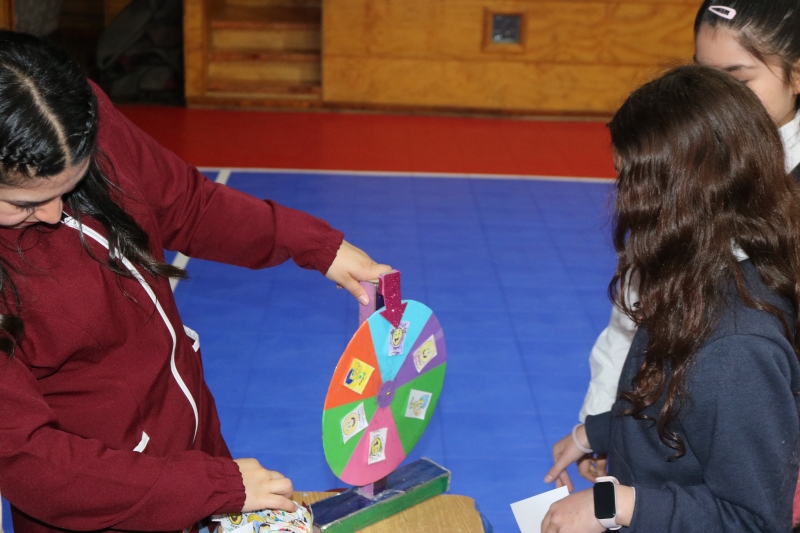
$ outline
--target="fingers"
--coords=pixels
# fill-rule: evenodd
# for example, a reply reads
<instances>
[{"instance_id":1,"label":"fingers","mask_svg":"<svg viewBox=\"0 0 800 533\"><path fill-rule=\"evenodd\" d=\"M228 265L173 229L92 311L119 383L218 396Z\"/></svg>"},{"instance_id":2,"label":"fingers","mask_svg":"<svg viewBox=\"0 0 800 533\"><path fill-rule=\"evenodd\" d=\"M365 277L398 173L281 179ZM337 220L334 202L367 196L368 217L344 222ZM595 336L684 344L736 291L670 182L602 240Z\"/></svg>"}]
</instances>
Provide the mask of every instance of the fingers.
<instances>
[{"instance_id":1,"label":"fingers","mask_svg":"<svg viewBox=\"0 0 800 533\"><path fill-rule=\"evenodd\" d=\"M566 467L575 460L567 453L562 453L556 460L554 465L548 472L544 479L544 483L549 483L561 477L562 473L565 473Z\"/></svg>"},{"instance_id":2,"label":"fingers","mask_svg":"<svg viewBox=\"0 0 800 533\"><path fill-rule=\"evenodd\" d=\"M559 475L558 480L561 484L561 486L566 486L570 493L574 492L574 486L569 475L566 470Z\"/></svg>"},{"instance_id":3,"label":"fingers","mask_svg":"<svg viewBox=\"0 0 800 533\"><path fill-rule=\"evenodd\" d=\"M262 506L249 510L243 508L243 512L256 511L265 509L280 510L288 512L295 512L298 508L295 502L288 498L277 495L269 495L261 501Z\"/></svg>"},{"instance_id":4,"label":"fingers","mask_svg":"<svg viewBox=\"0 0 800 533\"><path fill-rule=\"evenodd\" d=\"M271 479L265 486L266 490L271 494L276 494L287 498L291 498L293 491L293 485L290 479L283 477Z\"/></svg>"},{"instance_id":5,"label":"fingers","mask_svg":"<svg viewBox=\"0 0 800 533\"><path fill-rule=\"evenodd\" d=\"M544 479L544 483L550 483L559 478L569 464L579 461L585 454L578 449L573 440L571 432L559 441L553 447L554 465L547 474ZM571 486L571 481L562 480L563 485Z\"/></svg>"},{"instance_id":6,"label":"fingers","mask_svg":"<svg viewBox=\"0 0 800 533\"><path fill-rule=\"evenodd\" d=\"M243 508L243 512L256 511L267 509L280 509L288 512L292 512L296 510L297 506L291 499L293 492L293 487L291 481L286 478L280 478L267 481L262 483L250 484L246 491L246 500Z\"/></svg>"},{"instance_id":7,"label":"fingers","mask_svg":"<svg viewBox=\"0 0 800 533\"><path fill-rule=\"evenodd\" d=\"M366 292L360 284L358 280L350 276L343 279L340 278L337 285L345 289L357 299L361 305L367 305L369 302L369 298Z\"/></svg>"},{"instance_id":8,"label":"fingers","mask_svg":"<svg viewBox=\"0 0 800 533\"><path fill-rule=\"evenodd\" d=\"M580 475L592 483L596 482L596 478L602 476L606 476L606 460L605 455L593 456L588 455L578 461L578 468Z\"/></svg>"},{"instance_id":9,"label":"fingers","mask_svg":"<svg viewBox=\"0 0 800 533\"><path fill-rule=\"evenodd\" d=\"M555 485L557 489L565 485L570 493L574 491L574 486L569 475L567 471L562 471L555 480Z\"/></svg>"},{"instance_id":10,"label":"fingers","mask_svg":"<svg viewBox=\"0 0 800 533\"><path fill-rule=\"evenodd\" d=\"M598 475L594 458L587 456L578 461L578 470L580 475L584 478L593 483L595 482Z\"/></svg>"},{"instance_id":11,"label":"fingers","mask_svg":"<svg viewBox=\"0 0 800 533\"><path fill-rule=\"evenodd\" d=\"M541 526L541 530L540 528L541 533L547 533L552 531L550 528L551 516L551 512L549 509L543 520Z\"/></svg>"},{"instance_id":12,"label":"fingers","mask_svg":"<svg viewBox=\"0 0 800 533\"><path fill-rule=\"evenodd\" d=\"M552 453L553 458L554 462L558 460L558 458L562 456L565 450L565 446L564 439L558 442L553 446Z\"/></svg>"},{"instance_id":13,"label":"fingers","mask_svg":"<svg viewBox=\"0 0 800 533\"><path fill-rule=\"evenodd\" d=\"M596 476L606 476L607 474L606 465L607 467L607 459L605 455L601 455L603 456L598 457L595 462L596 464L595 469L596 467Z\"/></svg>"},{"instance_id":14,"label":"fingers","mask_svg":"<svg viewBox=\"0 0 800 533\"><path fill-rule=\"evenodd\" d=\"M290 480L286 478L280 478L271 480L263 485L257 498L253 503L255 510L268 509L280 509L285 511L292 512L296 510L297 506L291 499L293 492L293 486Z\"/></svg>"},{"instance_id":15,"label":"fingers","mask_svg":"<svg viewBox=\"0 0 800 533\"><path fill-rule=\"evenodd\" d=\"M284 477L281 473L263 468L256 459L235 459L241 473L246 496L242 511L247 512L268 509L278 509L290 512L296 511L296 504L290 499L293 493L292 481Z\"/></svg>"},{"instance_id":16,"label":"fingers","mask_svg":"<svg viewBox=\"0 0 800 533\"><path fill-rule=\"evenodd\" d=\"M360 285L360 281L374 280L384 273L391 272L392 268L388 265L376 263L364 252L346 241L343 241L332 264L325 276L347 290L363 305L369 304L369 298L366 292Z\"/></svg>"}]
</instances>

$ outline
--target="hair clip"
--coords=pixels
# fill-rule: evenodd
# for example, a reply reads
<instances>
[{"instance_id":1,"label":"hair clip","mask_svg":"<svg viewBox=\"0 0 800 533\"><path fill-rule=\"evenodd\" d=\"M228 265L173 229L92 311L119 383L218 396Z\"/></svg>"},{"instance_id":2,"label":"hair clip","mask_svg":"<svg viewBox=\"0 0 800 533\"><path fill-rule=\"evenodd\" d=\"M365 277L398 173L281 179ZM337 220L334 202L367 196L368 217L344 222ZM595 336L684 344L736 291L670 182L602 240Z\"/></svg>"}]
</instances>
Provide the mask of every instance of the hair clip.
<instances>
[{"instance_id":1,"label":"hair clip","mask_svg":"<svg viewBox=\"0 0 800 533\"><path fill-rule=\"evenodd\" d=\"M713 13L719 16L728 20L732 20L736 16L737 12L736 10L728 7L715 5L709 7L708 10Z\"/></svg>"}]
</instances>

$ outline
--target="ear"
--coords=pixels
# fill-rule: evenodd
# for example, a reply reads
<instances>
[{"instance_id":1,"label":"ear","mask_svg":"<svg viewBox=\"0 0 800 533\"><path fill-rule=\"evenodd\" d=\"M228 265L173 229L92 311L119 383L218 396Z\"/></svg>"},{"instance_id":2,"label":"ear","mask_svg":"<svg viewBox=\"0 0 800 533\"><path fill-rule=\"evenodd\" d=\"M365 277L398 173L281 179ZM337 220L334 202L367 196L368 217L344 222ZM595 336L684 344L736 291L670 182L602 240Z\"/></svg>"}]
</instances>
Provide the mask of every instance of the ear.
<instances>
[{"instance_id":1,"label":"ear","mask_svg":"<svg viewBox=\"0 0 800 533\"><path fill-rule=\"evenodd\" d=\"M790 84L795 95L800 95L800 59L794 65L791 74Z\"/></svg>"}]
</instances>

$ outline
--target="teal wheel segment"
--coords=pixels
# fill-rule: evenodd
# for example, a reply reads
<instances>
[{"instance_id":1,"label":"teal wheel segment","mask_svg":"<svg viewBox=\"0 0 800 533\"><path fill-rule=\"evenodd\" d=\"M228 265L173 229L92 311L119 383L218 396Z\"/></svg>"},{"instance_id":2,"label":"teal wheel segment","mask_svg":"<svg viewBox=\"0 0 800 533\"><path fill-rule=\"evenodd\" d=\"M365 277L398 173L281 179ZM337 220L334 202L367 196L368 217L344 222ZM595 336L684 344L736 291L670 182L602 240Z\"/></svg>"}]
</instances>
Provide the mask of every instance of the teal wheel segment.
<instances>
[{"instance_id":1,"label":"teal wheel segment","mask_svg":"<svg viewBox=\"0 0 800 533\"><path fill-rule=\"evenodd\" d=\"M414 346L419 336L432 314L432 310L423 304L412 300L404 300L407 306L401 319L399 328L395 328L379 313L386 308L380 309L371 315L368 320L369 325L382 379L385 383L393 380Z\"/></svg>"}]
</instances>

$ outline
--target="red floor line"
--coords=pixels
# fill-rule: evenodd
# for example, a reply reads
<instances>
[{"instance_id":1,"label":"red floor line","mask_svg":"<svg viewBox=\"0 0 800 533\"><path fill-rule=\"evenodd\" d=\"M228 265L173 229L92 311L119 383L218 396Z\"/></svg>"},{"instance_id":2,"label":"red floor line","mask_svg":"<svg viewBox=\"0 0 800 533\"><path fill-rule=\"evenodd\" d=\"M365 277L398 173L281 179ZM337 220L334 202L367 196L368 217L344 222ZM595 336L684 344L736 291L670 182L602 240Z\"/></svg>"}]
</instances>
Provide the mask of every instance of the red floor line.
<instances>
[{"instance_id":1,"label":"red floor line","mask_svg":"<svg viewBox=\"0 0 800 533\"><path fill-rule=\"evenodd\" d=\"M614 174L608 131L601 122L525 120L512 118L480 118L341 113L218 110L147 106L121 106L122 113L169 149L196 166L222 168L266 168L384 172L612 178Z\"/></svg>"}]
</instances>

